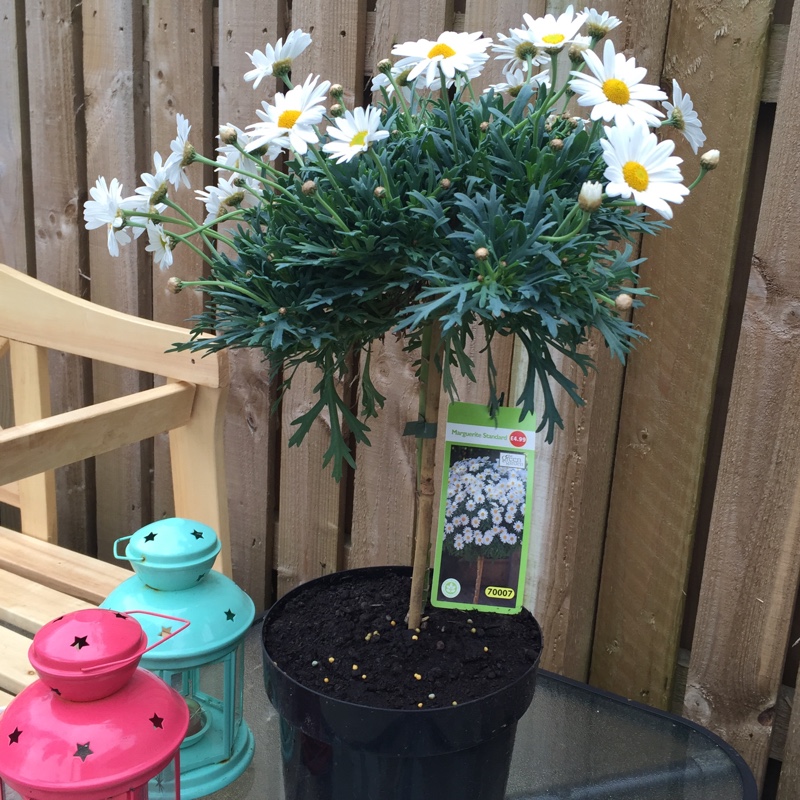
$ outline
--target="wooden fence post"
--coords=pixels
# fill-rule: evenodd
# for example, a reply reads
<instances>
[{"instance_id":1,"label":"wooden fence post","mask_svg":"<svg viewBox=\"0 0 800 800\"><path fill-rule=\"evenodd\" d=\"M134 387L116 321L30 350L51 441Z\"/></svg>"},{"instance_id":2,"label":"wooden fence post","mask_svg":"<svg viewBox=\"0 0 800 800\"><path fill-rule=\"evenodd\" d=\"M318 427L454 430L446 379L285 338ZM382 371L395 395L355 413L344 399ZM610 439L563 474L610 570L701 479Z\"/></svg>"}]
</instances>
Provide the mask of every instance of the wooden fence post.
<instances>
[{"instance_id":1,"label":"wooden fence post","mask_svg":"<svg viewBox=\"0 0 800 800\"><path fill-rule=\"evenodd\" d=\"M684 706L684 713L721 734L744 756L760 783L766 767L800 570L800 425L795 403L800 387L800 280L795 262L800 242L797 220L800 209L800 165L795 147L800 131L800 15L795 11L784 64L771 149L734 374L733 386L716 490ZM788 754L797 756L797 736L789 736ZM796 797L790 777L783 789L784 797Z\"/></svg>"},{"instance_id":2,"label":"wooden fence post","mask_svg":"<svg viewBox=\"0 0 800 800\"><path fill-rule=\"evenodd\" d=\"M658 297L636 312L634 322L651 338L630 357L626 371L591 671L591 683L664 709L669 703L683 618L684 600L720 350L763 73L772 0L760 0L743 6L738 0L689 2L672 0L663 78L670 91L673 76L691 95L709 138L707 146L722 150L722 166L676 208L671 231L644 240L641 253L649 259L641 271L641 282ZM677 143L676 152L685 158L682 169L686 183L693 179L700 164L684 141ZM729 114L732 97L736 98L736 114Z\"/></svg>"}]
</instances>

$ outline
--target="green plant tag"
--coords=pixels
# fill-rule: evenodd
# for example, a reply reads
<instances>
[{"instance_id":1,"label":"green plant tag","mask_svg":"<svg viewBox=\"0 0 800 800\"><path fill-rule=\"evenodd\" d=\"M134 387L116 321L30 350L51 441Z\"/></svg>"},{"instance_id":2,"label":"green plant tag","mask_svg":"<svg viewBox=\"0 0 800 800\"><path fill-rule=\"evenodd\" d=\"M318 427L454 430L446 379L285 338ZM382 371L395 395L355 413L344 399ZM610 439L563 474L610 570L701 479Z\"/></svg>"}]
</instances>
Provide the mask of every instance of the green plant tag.
<instances>
[{"instance_id":1,"label":"green plant tag","mask_svg":"<svg viewBox=\"0 0 800 800\"><path fill-rule=\"evenodd\" d=\"M442 487L431 593L431 601L434 606L516 613L522 606L530 534L534 464L535 418L530 414L522 421L518 408L500 408L497 420L492 420L485 406L467 403L452 403L448 408Z\"/></svg>"}]
</instances>

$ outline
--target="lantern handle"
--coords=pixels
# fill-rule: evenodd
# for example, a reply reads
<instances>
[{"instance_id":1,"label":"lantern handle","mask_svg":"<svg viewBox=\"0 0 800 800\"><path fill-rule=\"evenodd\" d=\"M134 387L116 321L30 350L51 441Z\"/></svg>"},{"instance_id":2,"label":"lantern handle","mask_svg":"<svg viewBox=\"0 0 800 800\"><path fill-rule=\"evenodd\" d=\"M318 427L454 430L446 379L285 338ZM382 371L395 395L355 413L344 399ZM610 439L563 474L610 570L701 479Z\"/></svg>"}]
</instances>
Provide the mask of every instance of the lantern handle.
<instances>
[{"instance_id":1,"label":"lantern handle","mask_svg":"<svg viewBox=\"0 0 800 800\"><path fill-rule=\"evenodd\" d=\"M122 555L118 553L118 543L131 539L133 535L129 535L118 538L114 543L113 548L113 556L118 560L125 560L131 562L142 562L146 559L142 557L129 557L126 555Z\"/></svg>"},{"instance_id":2,"label":"lantern handle","mask_svg":"<svg viewBox=\"0 0 800 800\"><path fill-rule=\"evenodd\" d=\"M190 625L190 621L185 619L151 611L143 610L131 610L124 613L128 615L143 614L184 623L178 630L171 632L157 641L145 648L141 653L111 662L84 667L80 670L86 674L92 674L96 672L103 672L108 670L108 668L138 660L145 653L162 644L184 630Z\"/></svg>"}]
</instances>

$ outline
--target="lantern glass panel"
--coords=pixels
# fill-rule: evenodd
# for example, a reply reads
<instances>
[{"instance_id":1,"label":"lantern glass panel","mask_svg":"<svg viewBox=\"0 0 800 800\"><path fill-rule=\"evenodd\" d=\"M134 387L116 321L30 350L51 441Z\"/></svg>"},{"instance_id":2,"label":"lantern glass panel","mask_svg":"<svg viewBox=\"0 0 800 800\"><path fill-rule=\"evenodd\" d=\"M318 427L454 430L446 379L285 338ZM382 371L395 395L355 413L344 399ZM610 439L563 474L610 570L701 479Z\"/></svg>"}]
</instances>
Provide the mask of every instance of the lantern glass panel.
<instances>
[{"instance_id":1,"label":"lantern glass panel","mask_svg":"<svg viewBox=\"0 0 800 800\"><path fill-rule=\"evenodd\" d=\"M243 685L244 647L241 643L220 660L179 671L166 670L157 672L166 682L186 699L190 714L189 730L181 749L182 766L185 771L225 761L231 756L236 735L243 718Z\"/></svg>"}]
</instances>

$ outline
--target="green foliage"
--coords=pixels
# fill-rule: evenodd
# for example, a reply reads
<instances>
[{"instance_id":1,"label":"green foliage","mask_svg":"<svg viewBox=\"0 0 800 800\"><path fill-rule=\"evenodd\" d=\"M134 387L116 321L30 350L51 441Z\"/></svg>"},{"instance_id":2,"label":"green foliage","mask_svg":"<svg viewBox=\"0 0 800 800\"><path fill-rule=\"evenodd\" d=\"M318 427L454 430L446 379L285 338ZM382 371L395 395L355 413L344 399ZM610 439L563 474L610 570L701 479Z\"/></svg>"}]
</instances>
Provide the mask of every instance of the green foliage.
<instances>
[{"instance_id":1,"label":"green foliage","mask_svg":"<svg viewBox=\"0 0 800 800\"><path fill-rule=\"evenodd\" d=\"M560 385L576 403L582 403L575 384L558 368L553 355L559 352L587 371L593 363L581 349L593 328L600 332L614 356L622 360L640 334L617 310L613 301L622 292L639 297L648 293L637 285L632 243L641 233L656 233L665 223L652 221L629 203L607 200L591 214L576 203L583 184L602 176L601 125L549 115L554 96L526 85L513 100L491 92L471 101L434 96L422 101L421 113L411 116L393 100L385 106L385 126L392 134L352 161L337 164L312 148L304 162L296 157L257 207L244 210L233 239L236 256L214 255L211 280L202 283L209 300L205 311L194 318L193 340L176 346L194 350L254 347L263 349L286 390L298 365L312 364L321 370L313 407L296 421L291 443L301 442L315 418L324 411L332 426L331 446L325 457L339 477L344 461L354 465L348 446L348 430L356 442L368 443L368 420L379 412L384 400L371 381L369 355L372 342L389 334L400 335L410 351L418 349L425 326L441 324L440 361L447 390L452 392L455 372L474 378L466 346L475 328L482 327L490 349L497 336L516 335L528 354L529 368L520 397L511 399L527 414L534 411L534 385L541 384L544 406L536 409L549 441L562 421L553 396L553 385ZM356 414L341 397L336 383L356 381L363 401ZM488 406L494 410L500 403L490 357ZM303 193L303 183L314 180L317 192ZM353 354L360 355L356 372L351 366ZM210 338L196 338L206 331L216 331Z\"/></svg>"}]
</instances>

